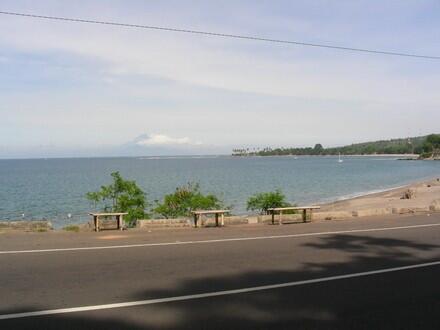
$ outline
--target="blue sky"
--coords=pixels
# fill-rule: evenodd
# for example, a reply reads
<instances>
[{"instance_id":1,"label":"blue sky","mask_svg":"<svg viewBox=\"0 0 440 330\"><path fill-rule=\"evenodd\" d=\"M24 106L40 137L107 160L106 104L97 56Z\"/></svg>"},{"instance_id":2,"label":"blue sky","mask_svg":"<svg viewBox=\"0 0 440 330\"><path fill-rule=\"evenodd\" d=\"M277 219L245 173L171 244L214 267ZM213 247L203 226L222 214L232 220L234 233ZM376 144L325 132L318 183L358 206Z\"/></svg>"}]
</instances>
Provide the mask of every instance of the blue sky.
<instances>
[{"instance_id":1,"label":"blue sky","mask_svg":"<svg viewBox=\"0 0 440 330\"><path fill-rule=\"evenodd\" d=\"M144 153L170 153L184 147L185 152L211 153L228 152L232 147L251 146L303 146L318 143L330 146L363 141L437 132L440 118L440 61L373 55L312 48L126 28L57 22L0 15L0 157L100 155L119 152L132 141L145 148ZM257 35L265 37L433 55L440 56L440 1L125 1L15 1L2 0L0 10L174 27L235 34ZM135 140L141 134L144 141Z\"/></svg>"}]
</instances>

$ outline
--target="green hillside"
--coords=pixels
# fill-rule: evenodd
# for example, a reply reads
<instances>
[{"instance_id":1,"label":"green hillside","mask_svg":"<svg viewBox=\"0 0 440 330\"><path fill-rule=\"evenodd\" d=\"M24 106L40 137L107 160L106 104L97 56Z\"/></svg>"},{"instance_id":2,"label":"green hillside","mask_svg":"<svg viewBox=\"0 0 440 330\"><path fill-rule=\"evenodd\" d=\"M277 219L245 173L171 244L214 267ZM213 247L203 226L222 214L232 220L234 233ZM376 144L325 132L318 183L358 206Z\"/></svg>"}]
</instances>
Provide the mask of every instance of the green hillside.
<instances>
[{"instance_id":1,"label":"green hillside","mask_svg":"<svg viewBox=\"0 0 440 330\"><path fill-rule=\"evenodd\" d=\"M433 153L436 144L440 138L440 134L432 134L428 136L424 136L386 140L353 144L345 146L339 147L324 148L321 144L317 144L313 147L297 148L291 148L237 149L233 149L233 156L265 156L288 155L336 155L340 153L343 155L363 155L386 154L422 154Z\"/></svg>"}]
</instances>

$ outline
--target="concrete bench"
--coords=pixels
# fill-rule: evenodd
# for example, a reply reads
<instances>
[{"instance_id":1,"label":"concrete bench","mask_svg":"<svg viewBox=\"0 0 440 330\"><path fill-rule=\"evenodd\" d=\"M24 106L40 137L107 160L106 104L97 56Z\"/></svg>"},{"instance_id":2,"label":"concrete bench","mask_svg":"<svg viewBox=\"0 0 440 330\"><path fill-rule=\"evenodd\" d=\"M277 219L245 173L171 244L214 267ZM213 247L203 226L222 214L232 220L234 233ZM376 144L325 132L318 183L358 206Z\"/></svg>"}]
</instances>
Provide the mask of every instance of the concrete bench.
<instances>
[{"instance_id":1,"label":"concrete bench","mask_svg":"<svg viewBox=\"0 0 440 330\"><path fill-rule=\"evenodd\" d=\"M117 229L123 230L124 226L123 221L123 216L129 214L127 213L89 213L93 218L95 230L96 231L98 232L100 228L99 226L99 222L100 218L105 217L105 218L110 217L115 217L117 222Z\"/></svg>"},{"instance_id":2,"label":"concrete bench","mask_svg":"<svg viewBox=\"0 0 440 330\"><path fill-rule=\"evenodd\" d=\"M224 214L231 212L228 210L198 210L192 212L194 216L194 227L197 227L197 223L199 219L200 221L200 225L203 226L203 220L202 216L205 215L214 214L215 218L216 226L219 226L219 216L221 221L220 223L222 227L223 225L224 227Z\"/></svg>"},{"instance_id":3,"label":"concrete bench","mask_svg":"<svg viewBox=\"0 0 440 330\"><path fill-rule=\"evenodd\" d=\"M275 222L275 214L278 213L279 215L279 225L283 224L282 223L282 218L283 212L288 211L302 211L303 221L303 222L307 222L307 215L310 215L309 219L312 220L312 214L313 210L320 209L320 206L305 206L301 207L291 207L273 208L269 208L268 210L272 216L272 224L276 223Z\"/></svg>"}]
</instances>

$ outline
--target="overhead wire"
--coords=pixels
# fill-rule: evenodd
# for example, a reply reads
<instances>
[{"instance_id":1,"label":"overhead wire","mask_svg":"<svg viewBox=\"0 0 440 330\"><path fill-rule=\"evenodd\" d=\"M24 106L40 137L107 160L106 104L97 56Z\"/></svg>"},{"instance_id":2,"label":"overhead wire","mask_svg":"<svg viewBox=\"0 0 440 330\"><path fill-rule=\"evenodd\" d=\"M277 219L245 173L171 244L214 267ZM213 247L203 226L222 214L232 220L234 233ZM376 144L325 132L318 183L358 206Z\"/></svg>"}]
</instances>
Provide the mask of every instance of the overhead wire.
<instances>
[{"instance_id":1,"label":"overhead wire","mask_svg":"<svg viewBox=\"0 0 440 330\"><path fill-rule=\"evenodd\" d=\"M335 49L333 50L367 53L381 55L407 57L434 60L440 60L440 56L422 54L407 52L402 52L355 47L341 46L333 44L313 43L294 40L280 39L249 35L234 34L214 32L199 30L160 26L135 24L110 21L95 20L56 16L39 15L35 14L15 12L0 11L0 14L5 15L41 19L80 23L97 24L121 27L136 28L163 31L180 33L193 34L207 36L228 38L266 42L318 48Z\"/></svg>"}]
</instances>

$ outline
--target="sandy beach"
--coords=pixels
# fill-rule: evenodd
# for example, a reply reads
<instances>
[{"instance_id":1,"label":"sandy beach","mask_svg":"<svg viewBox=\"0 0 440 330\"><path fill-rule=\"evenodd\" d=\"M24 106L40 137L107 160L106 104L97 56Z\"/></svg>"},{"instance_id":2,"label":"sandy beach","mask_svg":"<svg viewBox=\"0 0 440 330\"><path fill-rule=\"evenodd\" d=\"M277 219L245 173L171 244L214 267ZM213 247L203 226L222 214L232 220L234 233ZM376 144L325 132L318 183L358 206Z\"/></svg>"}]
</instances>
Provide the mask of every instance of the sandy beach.
<instances>
[{"instance_id":1,"label":"sandy beach","mask_svg":"<svg viewBox=\"0 0 440 330\"><path fill-rule=\"evenodd\" d=\"M339 211L350 212L383 209L390 209L395 211L392 213L409 213L421 211L436 211L440 206L440 179L436 178L430 180L415 183L398 188L386 191L334 202L322 205L321 210L325 212ZM411 198L403 198L408 191L412 194Z\"/></svg>"}]
</instances>

